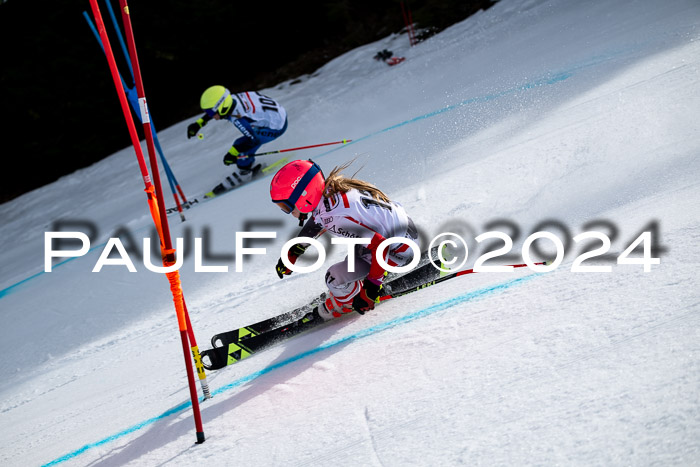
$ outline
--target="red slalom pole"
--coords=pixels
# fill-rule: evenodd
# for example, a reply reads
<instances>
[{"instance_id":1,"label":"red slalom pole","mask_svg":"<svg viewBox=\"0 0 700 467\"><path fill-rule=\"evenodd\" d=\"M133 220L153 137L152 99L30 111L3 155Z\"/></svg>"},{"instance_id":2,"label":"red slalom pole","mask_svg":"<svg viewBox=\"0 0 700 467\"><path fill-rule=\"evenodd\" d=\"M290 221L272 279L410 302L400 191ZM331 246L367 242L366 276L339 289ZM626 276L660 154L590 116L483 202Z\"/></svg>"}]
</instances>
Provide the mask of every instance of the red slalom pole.
<instances>
[{"instance_id":1,"label":"red slalom pole","mask_svg":"<svg viewBox=\"0 0 700 467\"><path fill-rule=\"evenodd\" d=\"M146 136L149 159L158 196L158 209L163 239L163 261L165 265L175 263L175 251L172 246L167 217L167 212L162 194L155 146L140 68L130 17L129 9L126 0L120 0L120 4L130 58L132 62L135 81L144 130ZM201 444L205 441L192 364L188 354L189 347L198 365L198 372L205 396L210 397L203 368L199 368L201 360L194 336L181 287L178 270L167 274L175 303L183 348L190 392L195 420L197 443Z\"/></svg>"},{"instance_id":2,"label":"red slalom pole","mask_svg":"<svg viewBox=\"0 0 700 467\"><path fill-rule=\"evenodd\" d=\"M133 69L139 102L142 113L142 120L146 136L150 162L154 178L154 183L158 194L160 223L163 227L164 245L166 250L170 251L172 247L167 218L167 211L164 204L156 155L155 140L148 114L148 110L145 98L145 92L138 59L128 7L125 0L120 0L120 3L130 57L133 65ZM180 328L186 331L205 399L212 398L209 389L196 340L191 324L186 304L183 297L182 310L185 319ZM196 389L193 396L196 400ZM174 262L174 258L167 259ZM186 199L180 190L181 196Z\"/></svg>"},{"instance_id":3,"label":"red slalom pole","mask_svg":"<svg viewBox=\"0 0 700 467\"><path fill-rule=\"evenodd\" d=\"M162 226L159 217L155 189L148 171L136 129L134 124L126 95L122 85L114 56L97 1L98 0L89 0L95 21L103 46L113 80L119 99L135 152L147 194L149 207L160 236L161 249L166 252L174 258L174 250L165 250ZM183 301L180 288L180 295L176 286L179 285L179 277L176 270L175 274L169 273L168 275L179 320L184 322L184 317L180 319ZM199 411L199 407L195 392L192 402L195 413L195 421L198 432L197 436L198 442L203 442L204 438ZM183 340L186 361L189 365L188 378L191 372L191 365L186 350L187 337L185 333ZM195 380L192 374L190 381Z\"/></svg>"},{"instance_id":4,"label":"red slalom pole","mask_svg":"<svg viewBox=\"0 0 700 467\"><path fill-rule=\"evenodd\" d=\"M127 125L131 140L135 150L139 167L147 192L150 196L149 188L153 187L141 148L137 131L132 119L126 95L122 87L121 80L101 16L99 8L95 0L90 0L90 2L98 31L100 35L107 59Z\"/></svg>"},{"instance_id":5,"label":"red slalom pole","mask_svg":"<svg viewBox=\"0 0 700 467\"><path fill-rule=\"evenodd\" d=\"M408 17L409 25L411 40L411 46L417 45L417 41L415 36L415 32L413 24L412 16L410 8L408 8Z\"/></svg>"},{"instance_id":6,"label":"red slalom pole","mask_svg":"<svg viewBox=\"0 0 700 467\"><path fill-rule=\"evenodd\" d=\"M171 249L172 245L167 217L163 218L166 211L160 180L160 176L157 163L155 156L155 147L150 118L140 71L140 67L136 53L131 24L127 6L125 0L120 0L120 6L122 10L122 15L129 52L132 62L142 122L147 143L147 147L153 180L158 198L158 205L161 216L161 223L164 231L165 249Z\"/></svg>"},{"instance_id":7,"label":"red slalom pole","mask_svg":"<svg viewBox=\"0 0 700 467\"><path fill-rule=\"evenodd\" d=\"M404 6L404 2L402 0L401 5L402 13L404 21L409 39L410 47L414 46L416 42L415 37L410 10L408 10L408 16L406 12L407 8Z\"/></svg>"}]
</instances>

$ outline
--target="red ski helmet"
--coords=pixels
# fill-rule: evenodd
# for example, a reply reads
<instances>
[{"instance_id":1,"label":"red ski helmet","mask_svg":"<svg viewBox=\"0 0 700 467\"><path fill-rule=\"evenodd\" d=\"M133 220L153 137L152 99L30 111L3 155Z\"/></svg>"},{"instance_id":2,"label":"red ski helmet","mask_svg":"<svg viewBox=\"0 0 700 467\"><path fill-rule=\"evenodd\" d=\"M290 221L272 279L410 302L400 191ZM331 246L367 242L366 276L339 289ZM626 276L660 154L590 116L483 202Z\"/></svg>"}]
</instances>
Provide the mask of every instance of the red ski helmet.
<instances>
[{"instance_id":1,"label":"red ski helmet","mask_svg":"<svg viewBox=\"0 0 700 467\"><path fill-rule=\"evenodd\" d=\"M291 213L295 207L302 213L309 213L314 210L321 200L325 187L325 179L321 168L311 160L296 160L285 165L276 173L271 182L270 189L271 199L286 213Z\"/></svg>"}]
</instances>

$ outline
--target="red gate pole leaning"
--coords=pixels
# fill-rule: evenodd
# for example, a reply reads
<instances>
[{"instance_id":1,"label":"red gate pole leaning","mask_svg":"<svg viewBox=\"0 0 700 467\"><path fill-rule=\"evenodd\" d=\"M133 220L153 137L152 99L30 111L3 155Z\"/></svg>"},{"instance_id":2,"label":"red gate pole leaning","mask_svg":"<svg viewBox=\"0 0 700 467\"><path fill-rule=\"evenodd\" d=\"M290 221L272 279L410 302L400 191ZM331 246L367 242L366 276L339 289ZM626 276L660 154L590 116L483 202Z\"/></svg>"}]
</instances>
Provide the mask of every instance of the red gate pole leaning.
<instances>
[{"instance_id":1,"label":"red gate pole leaning","mask_svg":"<svg viewBox=\"0 0 700 467\"><path fill-rule=\"evenodd\" d=\"M136 155L148 198L149 207L159 232L161 240L161 248L164 248L163 226L160 221L158 203L152 181L147 168L136 129L130 111L126 95L121 85L121 81L109 40L100 11L97 0L89 0L95 18L96 26L100 35L112 76ZM179 285L179 276L175 276L170 273L168 277L170 282L181 331L181 338L183 342L183 350L185 357L196 428L197 432L197 444L205 441L202 425L191 362L187 352L187 340L186 327L183 306L183 300L180 289L178 294L173 279L177 277L177 285ZM171 248L166 250L168 255L174 257L175 251Z\"/></svg>"},{"instance_id":2,"label":"red gate pole leaning","mask_svg":"<svg viewBox=\"0 0 700 467\"><path fill-rule=\"evenodd\" d=\"M162 226L166 249L172 249L167 214L162 193L154 140L145 97L145 92L131 23L129 9L126 0L120 0L120 4L129 53L132 64L139 103L142 114L142 120L146 137L149 156L155 186L157 191L159 204L160 220ZM181 323L181 330L187 330L190 347L205 398L211 398L206 376L194 333L190 323L188 312L183 298L182 306L185 320ZM169 259L174 263L174 258Z\"/></svg>"}]
</instances>

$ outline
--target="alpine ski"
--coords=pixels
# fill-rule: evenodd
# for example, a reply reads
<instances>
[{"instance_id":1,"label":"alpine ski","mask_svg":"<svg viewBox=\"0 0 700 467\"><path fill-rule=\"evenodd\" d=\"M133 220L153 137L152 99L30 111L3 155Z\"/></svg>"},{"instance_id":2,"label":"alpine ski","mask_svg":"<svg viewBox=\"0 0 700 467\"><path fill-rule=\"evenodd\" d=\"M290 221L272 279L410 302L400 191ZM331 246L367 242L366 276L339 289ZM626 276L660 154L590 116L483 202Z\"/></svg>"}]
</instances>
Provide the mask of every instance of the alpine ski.
<instances>
[{"instance_id":1,"label":"alpine ski","mask_svg":"<svg viewBox=\"0 0 700 467\"><path fill-rule=\"evenodd\" d=\"M208 192L203 195L200 200L199 198L192 198L180 206L184 209L188 209L200 203L229 192L263 175L266 175L270 173L275 169L288 162L288 158L284 157L269 165L261 167L253 176L251 180L245 181L238 179L236 179L235 172L226 177L225 181L221 183ZM166 210L167 215L178 212L178 207L171 207Z\"/></svg>"},{"instance_id":2,"label":"alpine ski","mask_svg":"<svg viewBox=\"0 0 700 467\"><path fill-rule=\"evenodd\" d=\"M257 352L273 345L278 342L330 321L325 321L318 313L318 305L303 316L284 325L256 335L249 334L240 340L228 342L225 346L217 347L202 352L202 364L206 370L217 370L245 359Z\"/></svg>"},{"instance_id":3,"label":"alpine ski","mask_svg":"<svg viewBox=\"0 0 700 467\"><path fill-rule=\"evenodd\" d=\"M261 321L251 325L214 335L211 339L212 347L216 348L223 347L231 343L254 337L285 325L302 317L315 307L325 300L326 294L325 292L311 302L293 310Z\"/></svg>"},{"instance_id":4,"label":"alpine ski","mask_svg":"<svg viewBox=\"0 0 700 467\"><path fill-rule=\"evenodd\" d=\"M240 361L279 342L326 323L335 322L335 318L327 321L318 314L318 308L324 300L324 293L311 303L291 311L246 327L215 335L212 339L213 349L206 350L201 353L203 366L208 370L217 370ZM405 275L383 285L378 305L385 301L406 295L454 278L475 273L473 269L464 270L453 273L443 273L431 264L426 264ZM534 265L548 265L551 261L536 262ZM524 268L527 264L515 264L512 268Z\"/></svg>"},{"instance_id":5,"label":"alpine ski","mask_svg":"<svg viewBox=\"0 0 700 467\"><path fill-rule=\"evenodd\" d=\"M266 166L259 164L252 169L252 177L248 180L242 179L238 172L234 171L231 175L227 176L224 181L215 187L204 195L204 199L211 199L224 193L229 192L263 175L269 174L273 170L287 162L287 158L283 158L271 164Z\"/></svg>"},{"instance_id":6,"label":"alpine ski","mask_svg":"<svg viewBox=\"0 0 700 467\"><path fill-rule=\"evenodd\" d=\"M233 342L256 336L282 326L300 318L324 301L327 293L323 293L310 302L291 311L286 312L247 326L214 335L211 339L212 348L223 347ZM392 290L404 290L429 281L439 276L440 272L433 267L428 256L424 253L421 260L415 269L403 275L390 273L387 277L381 294L390 294ZM431 258L437 258L437 246L431 252Z\"/></svg>"}]
</instances>

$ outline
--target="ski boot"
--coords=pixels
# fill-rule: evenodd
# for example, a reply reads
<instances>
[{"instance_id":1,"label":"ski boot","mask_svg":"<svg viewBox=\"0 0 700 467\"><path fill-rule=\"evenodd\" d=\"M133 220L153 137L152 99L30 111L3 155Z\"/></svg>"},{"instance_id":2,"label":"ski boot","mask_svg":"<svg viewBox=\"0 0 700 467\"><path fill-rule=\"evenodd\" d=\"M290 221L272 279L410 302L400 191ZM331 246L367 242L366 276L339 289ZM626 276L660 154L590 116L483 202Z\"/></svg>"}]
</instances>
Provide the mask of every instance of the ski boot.
<instances>
[{"instance_id":1,"label":"ski boot","mask_svg":"<svg viewBox=\"0 0 700 467\"><path fill-rule=\"evenodd\" d=\"M342 316L343 314L350 313L354 311L350 303L340 303L335 297L329 293L327 298L317 308L319 316L325 321Z\"/></svg>"}]
</instances>

